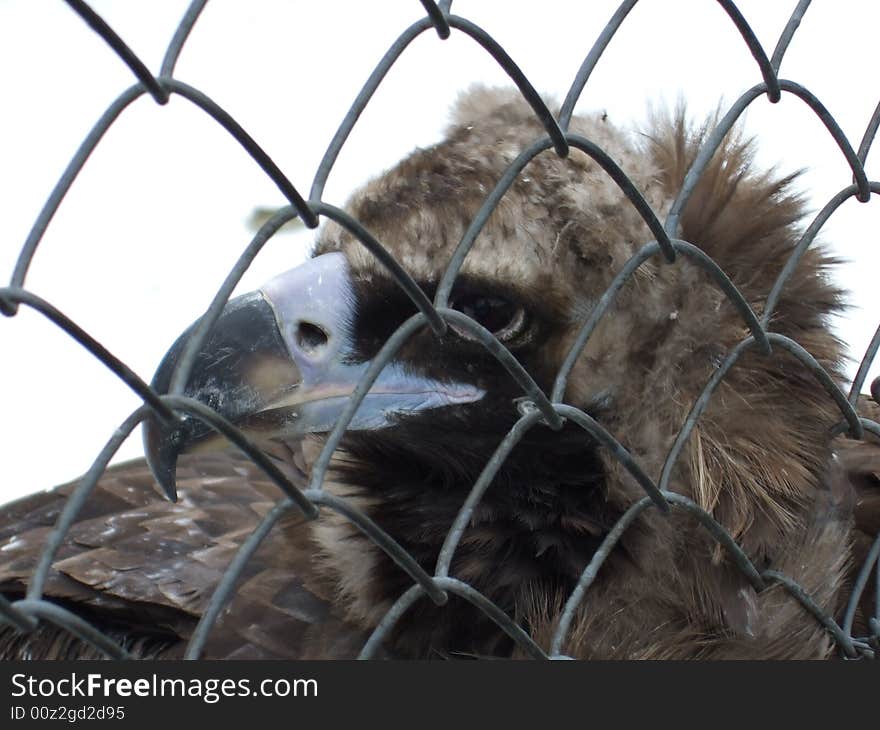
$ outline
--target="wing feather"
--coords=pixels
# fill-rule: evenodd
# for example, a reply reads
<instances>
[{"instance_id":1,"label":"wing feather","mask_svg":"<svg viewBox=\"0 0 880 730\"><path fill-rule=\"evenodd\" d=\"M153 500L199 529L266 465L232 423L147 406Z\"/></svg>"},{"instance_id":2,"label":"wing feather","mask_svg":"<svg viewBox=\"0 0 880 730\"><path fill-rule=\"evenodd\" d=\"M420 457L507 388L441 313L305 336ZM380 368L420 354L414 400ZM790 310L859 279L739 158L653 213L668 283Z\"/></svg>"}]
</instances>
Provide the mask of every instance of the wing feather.
<instances>
[{"instance_id":1,"label":"wing feather","mask_svg":"<svg viewBox=\"0 0 880 730\"><path fill-rule=\"evenodd\" d=\"M143 460L108 468L71 528L46 581L44 597L68 605L140 656L179 656L229 564L244 541L283 495L262 472L235 450L181 458L178 474L179 502L171 503L162 498ZM204 656L212 658L291 658L352 657L367 637L333 612L332 590L315 570L310 533L300 515L292 513L280 519L251 560L208 640ZM47 538L76 483L72 483L13 502L0 511L0 592L13 600L24 595ZM94 650L53 627L44 626L27 636L16 635L10 628L0 629L0 657L94 657ZM284 463L288 476L300 487L306 479L293 458Z\"/></svg>"}]
</instances>

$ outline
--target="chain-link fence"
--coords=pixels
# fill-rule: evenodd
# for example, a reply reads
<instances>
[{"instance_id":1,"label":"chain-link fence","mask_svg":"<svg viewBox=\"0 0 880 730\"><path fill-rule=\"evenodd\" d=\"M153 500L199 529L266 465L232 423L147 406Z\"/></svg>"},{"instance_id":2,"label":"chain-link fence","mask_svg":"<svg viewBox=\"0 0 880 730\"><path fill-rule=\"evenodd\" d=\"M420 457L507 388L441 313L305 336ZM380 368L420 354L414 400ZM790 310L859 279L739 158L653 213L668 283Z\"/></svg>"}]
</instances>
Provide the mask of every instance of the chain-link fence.
<instances>
[{"instance_id":1,"label":"chain-link fence","mask_svg":"<svg viewBox=\"0 0 880 730\"><path fill-rule=\"evenodd\" d=\"M85 139L46 202L23 247L9 286L0 290L0 310L10 318L23 305L41 313L92 353L144 401L123 423L70 496L45 545L23 600L12 602L0 596L0 618L20 632L32 632L42 621L57 625L113 658L129 657L125 649L75 613L43 597L54 559L71 527L118 447L145 418L155 418L170 430L180 426L182 415L204 421L244 451L286 494L244 542L217 587L187 646L186 657L197 658L252 555L282 516L297 509L312 520L321 508L336 511L361 529L412 578L413 585L401 595L375 629L360 654L368 659L416 601L427 598L442 607L453 593L478 607L531 658L559 657L577 609L616 543L644 510L687 510L728 553L756 592L778 583L822 625L844 657L874 657L880 638L880 606L875 604L870 636L852 636L854 616L880 551L878 538L856 577L843 617L831 617L791 578L772 570L759 570L724 528L696 503L669 489L671 471L714 392L742 354L754 349L769 357L782 349L797 358L838 406L843 419L836 430L858 440L868 431L880 436L879 423L857 416L855 405L880 342L880 328L873 338L847 394L841 391L829 374L796 342L767 328L783 287L826 221L851 196L866 203L880 185L867 179L863 165L880 121L879 105L856 151L822 103L805 86L777 76L784 54L810 2L800 0L769 57L733 1L718 0L754 59L762 80L739 97L705 141L664 221L660 220L628 177L598 145L568 131L574 107L602 53L637 1L623 1L593 45L571 85L558 116L554 116L505 50L479 26L451 12L451 1L420 0L426 15L401 33L369 77L339 127L320 164L306 200L245 129L208 96L174 77L175 63L207 0L192 2L167 49L158 76L153 75L115 32L81 0L66 1L103 38L138 79L108 107ZM39 243L59 205L102 136L134 100L147 94L162 106L174 94L185 98L222 126L246 150L290 202L263 225L227 277L186 347L168 394L160 394L62 312L24 287L27 271ZM298 217L308 228L316 228L322 216L342 223L389 271L420 311L391 334L363 377L315 463L308 488L301 491L236 428L206 406L181 395L195 357L240 278L265 243L286 222ZM484 202L455 251L432 302L400 266L352 217L323 200L324 184L356 122L387 73L413 39L425 32L436 32L441 39L463 32L493 56L527 101L547 133L519 154ZM467 497L447 535L434 574L430 574L390 536L358 509L325 491L323 484L332 456L371 384L412 334L426 326L441 336L450 324L465 329L496 357L522 390L519 419L495 451ZM503 345L464 315L447 307L452 286L475 239L508 188L535 156L551 149L564 158L574 146L594 159L627 197L654 236L623 267L582 326L547 395ZM469 520L508 454L531 428L559 429L565 420L578 424L613 455L646 492L614 525L582 573L559 618L550 646L540 647L512 618L471 586L449 574L452 561ZM589 414L563 402L569 373L601 320L613 305L616 294L646 260L658 257L671 267L682 257L705 270L741 315L750 335L730 351L706 385L677 434L658 481L651 479L628 451ZM768 295L760 317L715 262L696 247L674 237L681 212L716 150L747 107L762 95L776 103L784 93L799 97L820 119L852 170L853 182L830 199L806 229Z\"/></svg>"}]
</instances>

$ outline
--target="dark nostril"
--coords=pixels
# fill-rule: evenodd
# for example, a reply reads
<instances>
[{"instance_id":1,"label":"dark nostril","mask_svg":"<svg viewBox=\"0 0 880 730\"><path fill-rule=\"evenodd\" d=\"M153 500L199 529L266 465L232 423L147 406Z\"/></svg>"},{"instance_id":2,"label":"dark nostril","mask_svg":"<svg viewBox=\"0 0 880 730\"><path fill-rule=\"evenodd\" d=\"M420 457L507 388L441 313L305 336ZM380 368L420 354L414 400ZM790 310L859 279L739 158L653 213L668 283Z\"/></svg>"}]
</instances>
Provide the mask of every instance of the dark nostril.
<instances>
[{"instance_id":1,"label":"dark nostril","mask_svg":"<svg viewBox=\"0 0 880 730\"><path fill-rule=\"evenodd\" d=\"M305 352L311 354L318 350L326 345L328 341L328 337L324 330L315 324L306 321L302 321L297 324L296 337L297 345Z\"/></svg>"}]
</instances>

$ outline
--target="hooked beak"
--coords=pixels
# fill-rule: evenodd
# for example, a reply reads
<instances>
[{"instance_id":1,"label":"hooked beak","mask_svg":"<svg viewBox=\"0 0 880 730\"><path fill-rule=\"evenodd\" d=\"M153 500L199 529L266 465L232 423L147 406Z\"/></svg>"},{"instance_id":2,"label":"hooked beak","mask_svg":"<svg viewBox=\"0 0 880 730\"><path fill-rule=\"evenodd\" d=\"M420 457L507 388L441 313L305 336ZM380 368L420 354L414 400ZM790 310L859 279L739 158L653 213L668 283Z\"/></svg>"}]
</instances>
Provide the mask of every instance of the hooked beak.
<instances>
[{"instance_id":1,"label":"hooked beak","mask_svg":"<svg viewBox=\"0 0 880 730\"><path fill-rule=\"evenodd\" d=\"M331 430L370 362L351 363L355 301L346 259L340 252L321 255L269 281L260 290L229 300L196 356L182 394L210 407L255 441L290 440ZM470 384L441 382L415 374L392 361L384 368L356 412L349 430L377 429L389 425L394 415L477 401L485 392ZM176 465L179 454L225 446L225 441L210 426L195 418L183 415L183 427L170 430L153 417L144 423L144 453L155 478L169 497L176 495ZM151 385L158 393L167 393L184 350L195 329L194 324L176 340L158 367Z\"/></svg>"}]
</instances>

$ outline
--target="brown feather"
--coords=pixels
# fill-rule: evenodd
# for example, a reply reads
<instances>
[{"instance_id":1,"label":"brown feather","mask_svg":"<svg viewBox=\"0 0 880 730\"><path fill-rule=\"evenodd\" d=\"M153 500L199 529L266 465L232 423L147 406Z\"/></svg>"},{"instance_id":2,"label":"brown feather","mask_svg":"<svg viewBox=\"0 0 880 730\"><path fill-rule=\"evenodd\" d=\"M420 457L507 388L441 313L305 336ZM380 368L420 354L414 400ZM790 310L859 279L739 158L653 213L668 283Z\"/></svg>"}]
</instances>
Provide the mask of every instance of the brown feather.
<instances>
[{"instance_id":1,"label":"brown feather","mask_svg":"<svg viewBox=\"0 0 880 730\"><path fill-rule=\"evenodd\" d=\"M279 489L236 450L182 459L178 471L179 501L173 505L160 496L143 460L109 468L70 531L43 592L54 600L70 606L139 656L178 657L239 546L279 498ZM206 646L206 658L312 658L355 653L366 638L363 632L342 622L329 600L333 589L313 570L311 538L301 517L292 514L278 523L254 556ZM9 596L21 595L28 584L47 535L76 482L15 502L0 513L0 591ZM43 626L34 634L16 637L10 629L0 629L0 651L4 657L51 658L99 656L98 652L54 628ZM291 467L288 472L302 487L304 478Z\"/></svg>"}]
</instances>

